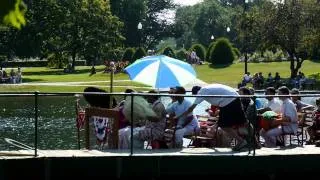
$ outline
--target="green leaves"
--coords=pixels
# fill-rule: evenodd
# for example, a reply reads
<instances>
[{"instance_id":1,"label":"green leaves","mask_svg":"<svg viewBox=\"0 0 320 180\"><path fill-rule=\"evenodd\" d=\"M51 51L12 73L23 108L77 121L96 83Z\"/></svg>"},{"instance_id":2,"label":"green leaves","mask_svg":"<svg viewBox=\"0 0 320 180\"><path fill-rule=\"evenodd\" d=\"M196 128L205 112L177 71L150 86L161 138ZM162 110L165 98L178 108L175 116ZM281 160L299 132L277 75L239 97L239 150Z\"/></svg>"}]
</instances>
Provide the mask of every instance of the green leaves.
<instances>
[{"instance_id":1,"label":"green leaves","mask_svg":"<svg viewBox=\"0 0 320 180\"><path fill-rule=\"evenodd\" d=\"M1 0L0 3L0 20L2 20L2 23L6 25L10 25L16 28L20 29L22 25L25 25L26 23L25 17L24 16L26 9L26 7L22 0L14 0L16 1L10 0Z\"/></svg>"}]
</instances>

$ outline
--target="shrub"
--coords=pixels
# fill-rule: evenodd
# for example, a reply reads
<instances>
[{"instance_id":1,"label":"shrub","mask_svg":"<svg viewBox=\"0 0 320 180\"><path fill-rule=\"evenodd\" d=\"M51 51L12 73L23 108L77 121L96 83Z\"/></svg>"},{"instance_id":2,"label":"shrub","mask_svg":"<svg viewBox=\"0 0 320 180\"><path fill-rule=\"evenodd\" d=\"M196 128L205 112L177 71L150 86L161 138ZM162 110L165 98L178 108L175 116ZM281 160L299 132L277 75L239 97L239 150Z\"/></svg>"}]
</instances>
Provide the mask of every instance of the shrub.
<instances>
[{"instance_id":1,"label":"shrub","mask_svg":"<svg viewBox=\"0 0 320 180\"><path fill-rule=\"evenodd\" d=\"M210 58L212 64L219 65L219 64L224 65L232 63L235 59L235 57L234 53L232 49L232 46L228 39L224 38L219 38L216 43L211 53Z\"/></svg>"},{"instance_id":2,"label":"shrub","mask_svg":"<svg viewBox=\"0 0 320 180\"><path fill-rule=\"evenodd\" d=\"M237 57L238 59L241 55L241 51L240 53L239 49L234 47L233 50L234 53Z\"/></svg>"},{"instance_id":3,"label":"shrub","mask_svg":"<svg viewBox=\"0 0 320 180\"><path fill-rule=\"evenodd\" d=\"M175 58L176 56L173 49L172 48L168 46L169 47L167 47L164 49L162 54L170 57Z\"/></svg>"},{"instance_id":4,"label":"shrub","mask_svg":"<svg viewBox=\"0 0 320 180\"><path fill-rule=\"evenodd\" d=\"M136 52L134 54L133 58L133 62L138 59L145 57L147 55L145 49L142 47L138 47L140 48L137 48Z\"/></svg>"},{"instance_id":5,"label":"shrub","mask_svg":"<svg viewBox=\"0 0 320 180\"><path fill-rule=\"evenodd\" d=\"M48 61L48 66L51 67L58 68L60 69L64 67L68 62L68 57L66 53L60 52L55 52L57 53L53 53L49 55L47 59Z\"/></svg>"},{"instance_id":6,"label":"shrub","mask_svg":"<svg viewBox=\"0 0 320 180\"><path fill-rule=\"evenodd\" d=\"M115 61L117 61L121 59L123 55L123 50L119 48L115 48L117 49L113 49L109 51L108 51L106 55L107 55L107 59Z\"/></svg>"},{"instance_id":7,"label":"shrub","mask_svg":"<svg viewBox=\"0 0 320 180\"><path fill-rule=\"evenodd\" d=\"M3 66L6 67L47 67L48 65L48 61L46 60L29 60L27 61L6 61L2 62ZM76 60L75 62L75 66L86 66L86 61L84 60Z\"/></svg>"},{"instance_id":8,"label":"shrub","mask_svg":"<svg viewBox=\"0 0 320 180\"><path fill-rule=\"evenodd\" d=\"M205 60L206 50L204 46L200 44L194 44L190 49L191 52L192 50L196 52L196 54L200 59L200 60L204 61Z\"/></svg>"},{"instance_id":9,"label":"shrub","mask_svg":"<svg viewBox=\"0 0 320 180\"><path fill-rule=\"evenodd\" d=\"M206 61L210 62L208 61L210 61L210 57L212 50L215 45L215 42L211 42L207 50L206 55Z\"/></svg>"},{"instance_id":10,"label":"shrub","mask_svg":"<svg viewBox=\"0 0 320 180\"><path fill-rule=\"evenodd\" d=\"M124 53L122 59L122 60L127 61L129 61L131 64L134 60L133 59L133 57L135 53L135 52L134 48L127 48Z\"/></svg>"},{"instance_id":11,"label":"shrub","mask_svg":"<svg viewBox=\"0 0 320 180\"><path fill-rule=\"evenodd\" d=\"M179 50L178 50L176 54L176 58L183 61L186 61L186 53L187 53L185 49L181 49Z\"/></svg>"},{"instance_id":12,"label":"shrub","mask_svg":"<svg viewBox=\"0 0 320 180\"><path fill-rule=\"evenodd\" d=\"M275 54L274 52L274 60L277 61L281 61L286 58L285 57L285 56L282 50L278 49L276 52Z\"/></svg>"}]
</instances>

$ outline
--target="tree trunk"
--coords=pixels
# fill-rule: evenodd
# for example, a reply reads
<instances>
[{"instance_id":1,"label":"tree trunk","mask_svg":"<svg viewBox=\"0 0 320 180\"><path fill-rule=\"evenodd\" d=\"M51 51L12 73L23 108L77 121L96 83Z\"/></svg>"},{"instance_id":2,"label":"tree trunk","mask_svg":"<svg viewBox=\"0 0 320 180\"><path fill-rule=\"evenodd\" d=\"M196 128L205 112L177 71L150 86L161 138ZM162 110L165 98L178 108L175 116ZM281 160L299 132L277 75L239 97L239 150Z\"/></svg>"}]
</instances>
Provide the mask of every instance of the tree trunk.
<instances>
[{"instance_id":1,"label":"tree trunk","mask_svg":"<svg viewBox=\"0 0 320 180\"><path fill-rule=\"evenodd\" d=\"M290 64L290 68L291 74L290 78L294 78L295 77L294 72L295 67L294 60L295 62L294 57L294 53L290 52L288 52L289 54Z\"/></svg>"},{"instance_id":2,"label":"tree trunk","mask_svg":"<svg viewBox=\"0 0 320 180\"><path fill-rule=\"evenodd\" d=\"M296 53L289 53L290 62L290 66L291 74L290 78L295 78L297 76L298 72L302 65L303 61L303 59L302 58L298 58L300 57L294 54ZM296 64L295 62L296 60ZM297 58L294 58L295 57Z\"/></svg>"},{"instance_id":3,"label":"tree trunk","mask_svg":"<svg viewBox=\"0 0 320 180\"><path fill-rule=\"evenodd\" d=\"M73 72L75 70L75 66L76 56L76 49L73 49L72 52L72 66L71 67Z\"/></svg>"}]
</instances>

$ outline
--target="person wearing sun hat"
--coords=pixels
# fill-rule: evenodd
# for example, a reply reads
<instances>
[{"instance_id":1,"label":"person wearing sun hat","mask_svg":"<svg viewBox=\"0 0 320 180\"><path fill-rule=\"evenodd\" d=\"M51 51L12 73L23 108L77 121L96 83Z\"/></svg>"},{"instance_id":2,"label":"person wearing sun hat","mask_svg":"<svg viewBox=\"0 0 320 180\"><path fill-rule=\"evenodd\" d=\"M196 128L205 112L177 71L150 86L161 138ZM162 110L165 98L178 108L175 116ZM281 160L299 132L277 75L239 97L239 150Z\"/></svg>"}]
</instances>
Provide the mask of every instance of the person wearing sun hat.
<instances>
[{"instance_id":1,"label":"person wearing sun hat","mask_svg":"<svg viewBox=\"0 0 320 180\"><path fill-rule=\"evenodd\" d=\"M195 107L203 101L207 101L212 105L219 107L220 111L219 116L218 126L222 128L231 138L235 138L238 143L233 149L234 151L238 151L245 147L248 145L247 141L238 134L238 129L244 126L247 122L240 99L238 92L232 87L221 84L211 84L203 87L197 86L192 87L192 95L212 95L233 96L231 97L197 97L192 105L185 113L181 114L178 118L186 115L193 111Z\"/></svg>"}]
</instances>

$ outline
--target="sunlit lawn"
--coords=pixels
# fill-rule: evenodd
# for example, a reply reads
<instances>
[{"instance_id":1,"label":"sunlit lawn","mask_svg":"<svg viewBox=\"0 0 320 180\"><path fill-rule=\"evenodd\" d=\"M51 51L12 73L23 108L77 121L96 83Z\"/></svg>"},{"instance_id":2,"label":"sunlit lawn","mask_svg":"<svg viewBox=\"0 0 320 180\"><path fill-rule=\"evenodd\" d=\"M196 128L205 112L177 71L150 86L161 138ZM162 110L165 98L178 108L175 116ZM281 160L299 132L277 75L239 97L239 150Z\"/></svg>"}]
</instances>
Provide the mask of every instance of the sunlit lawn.
<instances>
[{"instance_id":1,"label":"sunlit lawn","mask_svg":"<svg viewBox=\"0 0 320 180\"><path fill-rule=\"evenodd\" d=\"M73 86L70 84L63 86L21 85L23 84L15 85L0 85L0 92L38 91L43 92L82 92L86 86L98 86L109 91L110 82L92 82L95 81L110 81L110 73L103 73L104 66L97 66L97 73L93 75L90 75L90 67L84 66L80 66L76 68L76 72L71 74L66 74L60 69L53 69L41 67L27 68L23 68L23 82L35 83L54 82L85 82L79 86ZM195 67L199 79L200 79L208 83L220 83L229 85L233 87L237 87L237 85L240 81L244 72L244 63L235 63L226 67L211 67L207 64L201 65ZM262 72L265 78L270 71L274 76L275 72L279 72L281 77L289 77L290 73L289 62L273 62L271 63L248 63L248 70L252 75L256 72ZM147 90L143 84L137 83L130 81L122 81L118 82L114 82L114 86L113 91L120 92L129 87L134 86L133 88L139 90ZM312 74L316 74L320 72L320 63L309 61L305 61L300 71L304 72L307 77ZM120 73L114 74L114 80L129 80L128 74ZM120 86L122 87L115 87Z\"/></svg>"},{"instance_id":2,"label":"sunlit lawn","mask_svg":"<svg viewBox=\"0 0 320 180\"><path fill-rule=\"evenodd\" d=\"M237 87L237 85L243 77L244 71L244 63L235 63L227 67L222 68L218 68L220 67L211 68L207 65L202 65L197 67L198 78L208 83L220 83L229 85L233 87ZM271 63L248 63L248 70L252 75L257 72L262 72L265 78L269 74L267 73L271 72L273 77L277 71L280 73L281 78L286 78L290 77L290 62L273 62ZM304 61L301 69L300 70L305 73L306 78L310 75L320 73L320 63L311 61Z\"/></svg>"}]
</instances>

